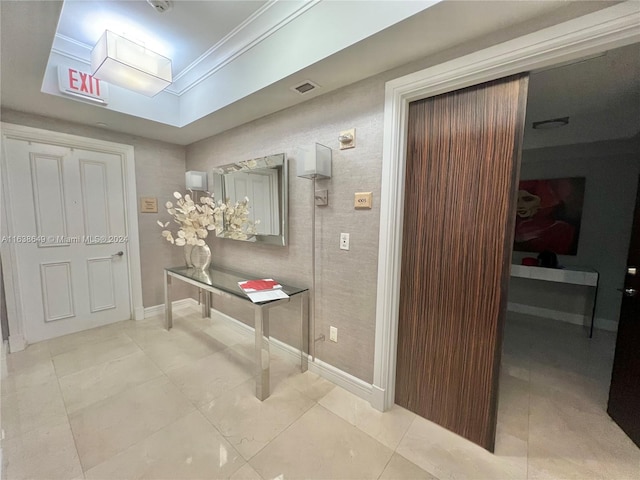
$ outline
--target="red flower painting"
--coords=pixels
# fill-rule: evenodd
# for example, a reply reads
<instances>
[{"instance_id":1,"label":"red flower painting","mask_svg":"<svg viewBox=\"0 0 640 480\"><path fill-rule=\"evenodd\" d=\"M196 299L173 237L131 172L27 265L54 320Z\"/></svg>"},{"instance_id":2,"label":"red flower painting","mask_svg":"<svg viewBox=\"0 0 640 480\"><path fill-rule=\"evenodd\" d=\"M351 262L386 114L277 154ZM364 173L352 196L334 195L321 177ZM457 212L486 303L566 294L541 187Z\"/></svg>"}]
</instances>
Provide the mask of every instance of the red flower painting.
<instances>
[{"instance_id":1,"label":"red flower painting","mask_svg":"<svg viewBox=\"0 0 640 480\"><path fill-rule=\"evenodd\" d=\"M519 185L514 247L515 251L534 252L550 251L560 255L576 255L577 251L585 188L585 177L574 177L570 178L539 180L522 180Z\"/></svg>"}]
</instances>

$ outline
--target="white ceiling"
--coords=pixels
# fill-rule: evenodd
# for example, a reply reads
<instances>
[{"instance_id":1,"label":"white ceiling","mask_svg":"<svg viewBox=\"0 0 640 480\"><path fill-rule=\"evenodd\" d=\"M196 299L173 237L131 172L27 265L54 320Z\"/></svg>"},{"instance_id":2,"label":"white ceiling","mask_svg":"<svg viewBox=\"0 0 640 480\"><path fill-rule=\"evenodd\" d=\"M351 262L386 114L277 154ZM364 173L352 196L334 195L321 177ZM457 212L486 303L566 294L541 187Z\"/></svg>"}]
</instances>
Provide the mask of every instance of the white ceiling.
<instances>
[{"instance_id":1,"label":"white ceiling","mask_svg":"<svg viewBox=\"0 0 640 480\"><path fill-rule=\"evenodd\" d=\"M268 5L267 1L174 1L175 7L165 13L159 14L145 1L117 1L86 0L65 2L59 19L56 35L62 35L91 48L106 30L110 30L147 46L158 53L173 60L174 76L179 76L184 69L194 62L211 47L219 42L232 31Z\"/></svg>"},{"instance_id":2,"label":"white ceiling","mask_svg":"<svg viewBox=\"0 0 640 480\"><path fill-rule=\"evenodd\" d=\"M609 2L517 1L454 1L434 2L280 1L202 1L174 0L172 11L159 15L144 1L67 1L64 7L58 1L0 1L1 11L1 107L87 124L106 123L109 129L180 144L190 143L384 71L433 55L472 41L501 41L526 31L575 17L609 6ZM91 47L105 28L118 31L173 59L175 84L168 91L143 102L144 114L134 115L100 107L41 92L50 57L63 56L68 61L85 61ZM596 59L610 75L600 81L597 72L586 69L584 86L567 88L570 93L591 92L594 101L569 101L572 96L553 85L564 85L570 67L549 70L532 76L529 114L534 121L555 116L578 116L594 109L626 107L637 93L637 54L631 51L623 58L613 54ZM304 97L290 90L291 86L309 78L322 86ZM194 94L205 82L216 82L216 87ZM633 63L630 76L624 64Z\"/></svg>"},{"instance_id":3,"label":"white ceiling","mask_svg":"<svg viewBox=\"0 0 640 480\"><path fill-rule=\"evenodd\" d=\"M637 135L640 131L640 44L634 44L566 65L561 65L530 74L524 145L524 149L592 142L621 138L627 138ZM531 123L535 122L569 116L569 124L562 128L550 130L534 130Z\"/></svg>"}]
</instances>

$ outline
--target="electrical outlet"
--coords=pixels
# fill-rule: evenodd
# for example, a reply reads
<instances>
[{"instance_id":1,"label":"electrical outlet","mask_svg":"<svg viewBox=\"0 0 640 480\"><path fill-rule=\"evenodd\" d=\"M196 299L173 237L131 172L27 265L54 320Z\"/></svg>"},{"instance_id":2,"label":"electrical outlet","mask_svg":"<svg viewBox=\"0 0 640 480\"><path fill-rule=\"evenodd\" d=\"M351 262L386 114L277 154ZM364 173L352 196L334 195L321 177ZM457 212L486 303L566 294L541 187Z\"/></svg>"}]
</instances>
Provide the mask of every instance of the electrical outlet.
<instances>
[{"instance_id":1,"label":"electrical outlet","mask_svg":"<svg viewBox=\"0 0 640 480\"><path fill-rule=\"evenodd\" d=\"M349 250L350 238L350 234L348 233L341 233L340 236L340 249L345 250Z\"/></svg>"},{"instance_id":2,"label":"electrical outlet","mask_svg":"<svg viewBox=\"0 0 640 480\"><path fill-rule=\"evenodd\" d=\"M337 328L332 326L330 326L330 340L337 343Z\"/></svg>"}]
</instances>

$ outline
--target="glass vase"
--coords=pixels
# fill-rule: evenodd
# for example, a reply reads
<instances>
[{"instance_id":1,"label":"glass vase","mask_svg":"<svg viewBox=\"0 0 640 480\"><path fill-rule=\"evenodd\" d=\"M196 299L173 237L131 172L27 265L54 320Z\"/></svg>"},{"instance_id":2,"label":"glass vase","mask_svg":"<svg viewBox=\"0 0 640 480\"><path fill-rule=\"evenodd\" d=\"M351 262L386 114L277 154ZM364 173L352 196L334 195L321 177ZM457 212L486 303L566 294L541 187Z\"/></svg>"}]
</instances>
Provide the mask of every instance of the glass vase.
<instances>
[{"instance_id":1,"label":"glass vase","mask_svg":"<svg viewBox=\"0 0 640 480\"><path fill-rule=\"evenodd\" d=\"M211 261L211 251L208 245L202 246L194 245L191 254L191 260L193 267L199 270L204 271L208 271Z\"/></svg>"},{"instance_id":2,"label":"glass vase","mask_svg":"<svg viewBox=\"0 0 640 480\"><path fill-rule=\"evenodd\" d=\"M187 268L193 268L193 264L191 260L191 256L192 252L194 246L192 245L188 244L184 245L184 257L186 264Z\"/></svg>"}]
</instances>

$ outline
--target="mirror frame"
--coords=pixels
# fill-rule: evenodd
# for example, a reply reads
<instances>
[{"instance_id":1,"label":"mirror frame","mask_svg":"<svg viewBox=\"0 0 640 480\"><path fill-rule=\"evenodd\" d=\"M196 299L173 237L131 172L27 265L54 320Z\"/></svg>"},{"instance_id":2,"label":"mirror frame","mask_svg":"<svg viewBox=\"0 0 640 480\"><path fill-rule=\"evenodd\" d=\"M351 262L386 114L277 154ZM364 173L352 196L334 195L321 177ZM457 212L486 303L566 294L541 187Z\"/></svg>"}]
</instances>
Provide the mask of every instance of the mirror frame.
<instances>
[{"instance_id":1,"label":"mirror frame","mask_svg":"<svg viewBox=\"0 0 640 480\"><path fill-rule=\"evenodd\" d=\"M278 170L279 216L280 234L274 235L257 234L250 239L240 241L246 241L281 246L288 246L288 160L285 153L280 153L267 156L214 167L213 172L212 193L216 199L226 200L227 199L224 179L225 175L243 171L274 169ZM230 238L224 236L224 234L219 234L217 238Z\"/></svg>"}]
</instances>

